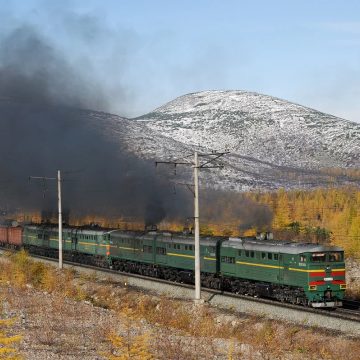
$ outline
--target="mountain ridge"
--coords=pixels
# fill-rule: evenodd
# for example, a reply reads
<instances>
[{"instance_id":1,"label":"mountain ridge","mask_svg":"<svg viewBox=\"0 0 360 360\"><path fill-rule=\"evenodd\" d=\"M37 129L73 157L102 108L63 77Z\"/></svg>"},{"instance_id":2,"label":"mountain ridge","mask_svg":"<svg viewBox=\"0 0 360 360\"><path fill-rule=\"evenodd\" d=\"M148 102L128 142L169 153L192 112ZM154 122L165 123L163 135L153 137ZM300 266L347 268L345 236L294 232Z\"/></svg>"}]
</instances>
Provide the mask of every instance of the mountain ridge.
<instances>
[{"instance_id":1,"label":"mountain ridge","mask_svg":"<svg viewBox=\"0 0 360 360\"><path fill-rule=\"evenodd\" d=\"M295 103L270 96L242 90L217 90L191 93L179 97L155 109L150 113L131 119L99 111L74 108L68 108L66 115L70 120L83 119L87 122L89 130L96 132L109 142L115 145L119 153L128 152L148 161L167 161L191 155L196 149L201 153L209 153L214 150L221 151L227 149L231 151L221 160L226 165L224 169L203 170L200 175L200 181L208 186L239 191L245 191L254 189L275 190L281 187L289 189L328 186L333 180L322 172L321 168L359 168L360 150L360 125ZM8 111L17 107L24 108L23 115L33 108L43 108L45 118L50 118L62 111L63 107L49 104L35 104L31 105L3 95L0 99L0 111ZM177 175L180 182L192 177L192 167L178 167ZM335 181L348 182L346 177L338 177Z\"/></svg>"},{"instance_id":2,"label":"mountain ridge","mask_svg":"<svg viewBox=\"0 0 360 360\"><path fill-rule=\"evenodd\" d=\"M299 184L280 181L267 173L279 167L287 172L291 169L300 174L308 172L313 173L324 167L335 167L346 168L359 166L360 155L360 124L343 119L285 100L267 95L241 90L218 90L191 93L179 97L155 109L152 112L130 120L143 124L148 130L177 141L191 148L197 148L202 151L230 149L230 165L244 175L243 180L251 183L245 174L255 172L261 179L253 183L255 187L262 186L274 188L281 186L293 188ZM236 174L226 174L234 179ZM241 190L240 186L235 186L236 190Z\"/></svg>"}]
</instances>

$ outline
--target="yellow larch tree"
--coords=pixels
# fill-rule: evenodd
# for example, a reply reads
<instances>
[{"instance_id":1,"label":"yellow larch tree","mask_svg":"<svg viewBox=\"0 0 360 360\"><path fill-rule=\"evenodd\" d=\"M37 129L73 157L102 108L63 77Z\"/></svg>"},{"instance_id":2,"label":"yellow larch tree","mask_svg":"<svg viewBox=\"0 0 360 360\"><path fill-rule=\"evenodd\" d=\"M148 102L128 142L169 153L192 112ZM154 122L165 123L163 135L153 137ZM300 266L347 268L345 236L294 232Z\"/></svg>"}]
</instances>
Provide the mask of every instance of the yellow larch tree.
<instances>
[{"instance_id":1,"label":"yellow larch tree","mask_svg":"<svg viewBox=\"0 0 360 360\"><path fill-rule=\"evenodd\" d=\"M290 206L287 194L285 193L284 192L281 188L277 194L281 197L278 199L277 210L274 217L273 226L278 229L285 229L290 224L291 220L290 210Z\"/></svg>"},{"instance_id":2,"label":"yellow larch tree","mask_svg":"<svg viewBox=\"0 0 360 360\"><path fill-rule=\"evenodd\" d=\"M110 353L104 352L99 352L110 360L126 360L130 359L143 360L150 360L155 359L154 355L151 350L151 331L141 334L141 324L139 316L128 306L123 308L121 312L117 315L121 322L119 326L118 330L114 330L108 334L107 339L112 345L112 349Z\"/></svg>"},{"instance_id":3,"label":"yellow larch tree","mask_svg":"<svg viewBox=\"0 0 360 360\"><path fill-rule=\"evenodd\" d=\"M14 348L15 343L19 342L22 338L22 335L7 336L8 331L3 329L4 326L8 326L13 325L16 319L3 319L5 320L0 320L0 358L1 360L10 359L23 359L23 358L22 354L18 353L18 349Z\"/></svg>"}]
</instances>

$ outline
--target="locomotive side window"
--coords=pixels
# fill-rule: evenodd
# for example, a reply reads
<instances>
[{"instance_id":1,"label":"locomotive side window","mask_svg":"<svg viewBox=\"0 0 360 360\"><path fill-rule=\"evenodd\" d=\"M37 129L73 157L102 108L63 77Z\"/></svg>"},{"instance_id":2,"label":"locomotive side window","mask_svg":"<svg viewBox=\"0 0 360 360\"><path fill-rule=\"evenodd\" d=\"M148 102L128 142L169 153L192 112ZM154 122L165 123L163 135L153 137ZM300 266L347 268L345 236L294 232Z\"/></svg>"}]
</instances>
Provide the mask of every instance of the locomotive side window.
<instances>
[{"instance_id":1,"label":"locomotive side window","mask_svg":"<svg viewBox=\"0 0 360 360\"><path fill-rule=\"evenodd\" d=\"M148 253L152 253L152 246L150 246L144 245L143 248L143 252Z\"/></svg>"},{"instance_id":2,"label":"locomotive side window","mask_svg":"<svg viewBox=\"0 0 360 360\"><path fill-rule=\"evenodd\" d=\"M241 254L241 250L238 251L238 255L240 258Z\"/></svg>"},{"instance_id":3,"label":"locomotive side window","mask_svg":"<svg viewBox=\"0 0 360 360\"><path fill-rule=\"evenodd\" d=\"M179 251L180 249L180 245L178 243L177 248Z\"/></svg>"},{"instance_id":4,"label":"locomotive side window","mask_svg":"<svg viewBox=\"0 0 360 360\"><path fill-rule=\"evenodd\" d=\"M333 253L329 253L329 261L332 262L339 262L343 260L343 255L342 257L343 253L341 252L331 252Z\"/></svg>"},{"instance_id":5,"label":"locomotive side window","mask_svg":"<svg viewBox=\"0 0 360 360\"><path fill-rule=\"evenodd\" d=\"M272 253L268 253L268 259L271 260L272 260Z\"/></svg>"},{"instance_id":6,"label":"locomotive side window","mask_svg":"<svg viewBox=\"0 0 360 360\"><path fill-rule=\"evenodd\" d=\"M325 262L326 260L326 254L324 253L312 253L310 258L311 262Z\"/></svg>"},{"instance_id":7,"label":"locomotive side window","mask_svg":"<svg viewBox=\"0 0 360 360\"><path fill-rule=\"evenodd\" d=\"M223 256L222 255L221 260L222 263L235 264L235 258L233 257Z\"/></svg>"},{"instance_id":8,"label":"locomotive side window","mask_svg":"<svg viewBox=\"0 0 360 360\"><path fill-rule=\"evenodd\" d=\"M278 259L278 254L274 254L274 260L277 261Z\"/></svg>"},{"instance_id":9,"label":"locomotive side window","mask_svg":"<svg viewBox=\"0 0 360 360\"><path fill-rule=\"evenodd\" d=\"M186 244L185 246L185 250L188 250L188 246Z\"/></svg>"},{"instance_id":10,"label":"locomotive side window","mask_svg":"<svg viewBox=\"0 0 360 360\"><path fill-rule=\"evenodd\" d=\"M211 247L211 253L215 253L215 247Z\"/></svg>"},{"instance_id":11,"label":"locomotive side window","mask_svg":"<svg viewBox=\"0 0 360 360\"><path fill-rule=\"evenodd\" d=\"M300 262L306 262L307 260L307 259L306 255L300 255Z\"/></svg>"},{"instance_id":12,"label":"locomotive side window","mask_svg":"<svg viewBox=\"0 0 360 360\"><path fill-rule=\"evenodd\" d=\"M38 235L38 239L42 239L42 234L40 232Z\"/></svg>"},{"instance_id":13,"label":"locomotive side window","mask_svg":"<svg viewBox=\"0 0 360 360\"><path fill-rule=\"evenodd\" d=\"M193 246L191 244L189 247L190 252L191 251L193 250Z\"/></svg>"},{"instance_id":14,"label":"locomotive side window","mask_svg":"<svg viewBox=\"0 0 360 360\"><path fill-rule=\"evenodd\" d=\"M161 255L166 255L166 248L157 247L156 250L156 254Z\"/></svg>"},{"instance_id":15,"label":"locomotive side window","mask_svg":"<svg viewBox=\"0 0 360 360\"><path fill-rule=\"evenodd\" d=\"M251 254L251 258L254 258L254 252L252 250Z\"/></svg>"},{"instance_id":16,"label":"locomotive side window","mask_svg":"<svg viewBox=\"0 0 360 360\"><path fill-rule=\"evenodd\" d=\"M249 251L246 251L245 254L246 257L249 257Z\"/></svg>"},{"instance_id":17,"label":"locomotive side window","mask_svg":"<svg viewBox=\"0 0 360 360\"><path fill-rule=\"evenodd\" d=\"M262 253L262 259L266 259L266 254L264 253Z\"/></svg>"}]
</instances>

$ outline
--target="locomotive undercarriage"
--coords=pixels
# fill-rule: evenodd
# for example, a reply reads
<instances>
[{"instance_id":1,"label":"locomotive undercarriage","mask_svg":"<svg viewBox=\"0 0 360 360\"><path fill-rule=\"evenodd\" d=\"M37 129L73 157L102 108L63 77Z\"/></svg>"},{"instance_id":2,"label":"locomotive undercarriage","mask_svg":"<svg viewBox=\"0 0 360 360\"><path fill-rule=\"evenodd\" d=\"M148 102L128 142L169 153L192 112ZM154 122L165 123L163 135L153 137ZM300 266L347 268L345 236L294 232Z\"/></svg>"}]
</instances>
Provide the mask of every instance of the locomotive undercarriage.
<instances>
[{"instance_id":1,"label":"locomotive undercarriage","mask_svg":"<svg viewBox=\"0 0 360 360\"><path fill-rule=\"evenodd\" d=\"M223 279L223 289L232 292L243 295L256 296L260 296L265 297L274 298L282 302L286 302L294 304L300 304L306 306L311 306L311 303L306 296L305 292L302 291L295 287L283 285L253 281L246 279L225 276Z\"/></svg>"},{"instance_id":2,"label":"locomotive undercarriage","mask_svg":"<svg viewBox=\"0 0 360 360\"><path fill-rule=\"evenodd\" d=\"M154 277L163 279L175 282L183 283L187 283L194 284L194 272L189 270L185 271L181 269L159 265L155 265L151 263L142 263L134 261L129 261L121 259L113 260L112 268L119 271L126 272L137 273L146 276ZM221 279L215 277L211 274L201 273L201 285L208 288L219 289L221 288Z\"/></svg>"},{"instance_id":3,"label":"locomotive undercarriage","mask_svg":"<svg viewBox=\"0 0 360 360\"><path fill-rule=\"evenodd\" d=\"M63 260L66 261L89 265L93 265L104 268L110 268L106 260L103 256L89 255L77 252L69 251L63 251ZM36 246L32 245L24 245L24 249L28 251L31 254L47 257L54 258L58 259L59 255L59 251L57 249L53 249L49 248Z\"/></svg>"}]
</instances>

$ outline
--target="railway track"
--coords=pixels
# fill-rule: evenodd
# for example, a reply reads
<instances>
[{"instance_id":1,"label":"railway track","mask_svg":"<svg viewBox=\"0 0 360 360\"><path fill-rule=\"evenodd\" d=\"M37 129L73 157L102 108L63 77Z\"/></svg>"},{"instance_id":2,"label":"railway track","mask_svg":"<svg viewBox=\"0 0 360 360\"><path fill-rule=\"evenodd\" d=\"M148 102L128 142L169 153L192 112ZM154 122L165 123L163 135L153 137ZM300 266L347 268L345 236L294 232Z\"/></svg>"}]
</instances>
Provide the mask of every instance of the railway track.
<instances>
[{"instance_id":1,"label":"railway track","mask_svg":"<svg viewBox=\"0 0 360 360\"><path fill-rule=\"evenodd\" d=\"M216 295L220 295L236 299L259 303L266 305L276 306L276 307L296 310L304 313L315 314L333 318L336 318L360 323L360 302L345 299L343 303L345 308L340 308L319 309L286 303L282 303L278 301L271 299L241 295L225 291L203 288L203 292L209 295L205 301L211 304L213 299ZM74 268L91 270L102 273L106 273L112 275L120 275L129 278L140 279L144 281L162 284L180 288L195 290L194 285L175 282L157 278L149 277L138 274L127 272L122 272L113 270L90 265L76 263L68 261L64 261L63 263ZM31 254L30 255L34 258L51 262L58 263L57 259ZM2 251L10 251L6 249L2 249ZM137 286L131 286L135 288Z\"/></svg>"}]
</instances>

